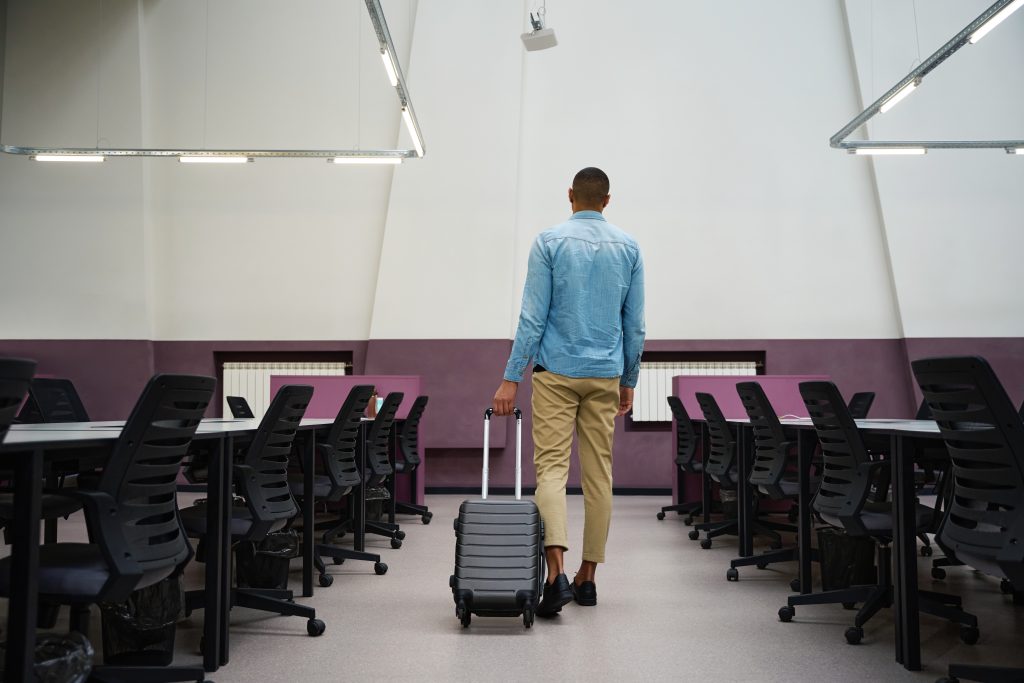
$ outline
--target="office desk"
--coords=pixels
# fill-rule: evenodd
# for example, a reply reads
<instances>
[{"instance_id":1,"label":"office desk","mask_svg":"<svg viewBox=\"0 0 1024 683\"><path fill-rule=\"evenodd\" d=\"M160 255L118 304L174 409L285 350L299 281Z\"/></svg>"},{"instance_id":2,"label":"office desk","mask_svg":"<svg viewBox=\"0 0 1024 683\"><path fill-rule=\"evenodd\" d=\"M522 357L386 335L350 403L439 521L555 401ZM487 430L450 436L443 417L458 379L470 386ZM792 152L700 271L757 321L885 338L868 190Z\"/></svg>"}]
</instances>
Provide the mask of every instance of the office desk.
<instances>
[{"instance_id":1,"label":"office desk","mask_svg":"<svg viewBox=\"0 0 1024 683\"><path fill-rule=\"evenodd\" d=\"M888 437L890 445L888 457L891 469L892 508L894 521L893 532L895 659L908 670L921 670L916 533L916 500L913 471L913 442L942 440L942 436L935 421L922 420L883 419L856 420L857 427L864 433ZM798 528L800 593L811 593L811 499L809 471L817 440L812 421L806 418L781 420L784 429L795 432L797 437L799 488L799 519ZM738 500L748 503L739 509L740 518L750 514L749 504L750 493L748 479L753 439L748 419L728 419L737 429L739 490ZM749 521L740 526L740 553L752 554L752 536ZM696 425L702 426L703 420L693 420Z\"/></svg>"}]
</instances>

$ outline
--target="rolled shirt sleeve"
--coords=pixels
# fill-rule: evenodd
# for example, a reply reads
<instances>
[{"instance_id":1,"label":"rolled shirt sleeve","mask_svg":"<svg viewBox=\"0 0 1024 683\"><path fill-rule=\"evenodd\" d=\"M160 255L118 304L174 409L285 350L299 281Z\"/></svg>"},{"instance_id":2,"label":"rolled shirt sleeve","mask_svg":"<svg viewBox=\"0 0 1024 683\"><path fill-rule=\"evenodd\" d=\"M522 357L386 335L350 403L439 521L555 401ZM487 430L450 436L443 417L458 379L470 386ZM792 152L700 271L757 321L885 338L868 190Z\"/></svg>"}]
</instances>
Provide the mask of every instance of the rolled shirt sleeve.
<instances>
[{"instance_id":1,"label":"rolled shirt sleeve","mask_svg":"<svg viewBox=\"0 0 1024 683\"><path fill-rule=\"evenodd\" d=\"M546 326L552 294L552 266L539 237L532 246L528 262L528 269L517 330L511 353L504 372L504 379L513 382L521 381L531 358L535 357Z\"/></svg>"},{"instance_id":2,"label":"rolled shirt sleeve","mask_svg":"<svg viewBox=\"0 0 1024 683\"><path fill-rule=\"evenodd\" d=\"M645 336L644 301L644 269L642 256L638 249L636 262L633 267L630 285L623 304L622 311L624 370L620 382L621 387L634 388L638 381L639 371Z\"/></svg>"}]
</instances>

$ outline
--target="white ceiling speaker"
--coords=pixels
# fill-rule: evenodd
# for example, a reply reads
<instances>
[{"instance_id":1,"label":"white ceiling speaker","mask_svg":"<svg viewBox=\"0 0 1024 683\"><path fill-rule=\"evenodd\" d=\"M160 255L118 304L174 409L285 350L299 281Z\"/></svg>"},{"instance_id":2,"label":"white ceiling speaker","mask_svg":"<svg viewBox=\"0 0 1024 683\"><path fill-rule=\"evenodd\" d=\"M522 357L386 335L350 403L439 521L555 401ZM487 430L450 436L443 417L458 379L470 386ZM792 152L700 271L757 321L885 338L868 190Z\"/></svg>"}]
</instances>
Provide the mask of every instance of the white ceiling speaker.
<instances>
[{"instance_id":1,"label":"white ceiling speaker","mask_svg":"<svg viewBox=\"0 0 1024 683\"><path fill-rule=\"evenodd\" d=\"M553 47L557 45L557 39L553 29L545 28L544 24L546 12L546 7L544 3L536 14L531 12L529 16L533 31L521 34L521 39L527 51L537 51Z\"/></svg>"}]
</instances>

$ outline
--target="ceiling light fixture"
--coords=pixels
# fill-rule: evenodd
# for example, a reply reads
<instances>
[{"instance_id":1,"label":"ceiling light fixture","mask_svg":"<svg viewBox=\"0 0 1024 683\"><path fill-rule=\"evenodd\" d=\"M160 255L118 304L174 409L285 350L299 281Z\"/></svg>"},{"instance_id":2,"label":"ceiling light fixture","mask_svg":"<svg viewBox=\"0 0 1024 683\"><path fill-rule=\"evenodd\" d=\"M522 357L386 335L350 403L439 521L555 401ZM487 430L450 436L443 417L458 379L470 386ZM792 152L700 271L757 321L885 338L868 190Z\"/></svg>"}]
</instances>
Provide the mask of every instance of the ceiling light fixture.
<instances>
[{"instance_id":1,"label":"ceiling light fixture","mask_svg":"<svg viewBox=\"0 0 1024 683\"><path fill-rule=\"evenodd\" d=\"M909 82L901 88L879 107L879 113L885 113L892 109L897 104L912 93L916 89L922 80L918 78Z\"/></svg>"},{"instance_id":2,"label":"ceiling light fixture","mask_svg":"<svg viewBox=\"0 0 1024 683\"><path fill-rule=\"evenodd\" d=\"M417 156L422 157L424 154L424 150L418 134L417 128L413 120L412 116L408 107L403 107L402 112L402 118L412 139Z\"/></svg>"},{"instance_id":3,"label":"ceiling light fixture","mask_svg":"<svg viewBox=\"0 0 1024 683\"><path fill-rule=\"evenodd\" d=\"M892 156L905 155L923 155L927 153L927 149L923 147L857 147L849 149L849 153L857 155L875 156L894 155Z\"/></svg>"},{"instance_id":4,"label":"ceiling light fixture","mask_svg":"<svg viewBox=\"0 0 1024 683\"><path fill-rule=\"evenodd\" d=\"M983 24L970 36L969 41L972 45L976 43L1017 10L1024 6L1024 0L1014 0L1009 4L995 14Z\"/></svg>"},{"instance_id":5,"label":"ceiling light fixture","mask_svg":"<svg viewBox=\"0 0 1024 683\"><path fill-rule=\"evenodd\" d=\"M382 49L380 53L391 86L395 88L398 84L398 78L395 69L394 63L387 49Z\"/></svg>"},{"instance_id":6,"label":"ceiling light fixture","mask_svg":"<svg viewBox=\"0 0 1024 683\"><path fill-rule=\"evenodd\" d=\"M47 154L46 153L29 155L31 160L39 161L60 162L96 163L105 161L105 156L101 155L77 154Z\"/></svg>"},{"instance_id":7,"label":"ceiling light fixture","mask_svg":"<svg viewBox=\"0 0 1024 683\"><path fill-rule=\"evenodd\" d=\"M1018 147L1016 148L1007 148L1006 150L1008 154L1019 155L1024 156L1024 147Z\"/></svg>"}]
</instances>

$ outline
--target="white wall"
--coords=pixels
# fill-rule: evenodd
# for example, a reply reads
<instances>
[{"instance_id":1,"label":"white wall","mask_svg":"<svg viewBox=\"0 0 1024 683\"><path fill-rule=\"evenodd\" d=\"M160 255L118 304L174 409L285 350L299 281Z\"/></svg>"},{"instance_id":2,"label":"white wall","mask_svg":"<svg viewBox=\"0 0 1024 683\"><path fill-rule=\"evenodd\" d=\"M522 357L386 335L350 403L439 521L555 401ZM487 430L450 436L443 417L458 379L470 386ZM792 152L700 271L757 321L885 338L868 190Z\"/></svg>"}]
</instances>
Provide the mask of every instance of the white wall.
<instances>
[{"instance_id":1,"label":"white wall","mask_svg":"<svg viewBox=\"0 0 1024 683\"><path fill-rule=\"evenodd\" d=\"M924 157L850 160L856 165L874 164L905 332L908 337L973 337L1024 336L1024 272L1013 255L1024 253L1024 194L1024 159L997 151L935 151ZM875 117L869 125L873 139L904 140L1024 139L1024 95L1018 69L1024 62L1024 13L1017 13L977 44L965 46L930 74L910 97L886 114ZM882 95L918 63L918 28L922 58L927 58L992 4L987 0L937 0L918 4L916 25L911 2L846 1L864 107Z\"/></svg>"}]
</instances>

